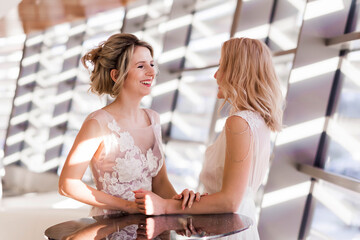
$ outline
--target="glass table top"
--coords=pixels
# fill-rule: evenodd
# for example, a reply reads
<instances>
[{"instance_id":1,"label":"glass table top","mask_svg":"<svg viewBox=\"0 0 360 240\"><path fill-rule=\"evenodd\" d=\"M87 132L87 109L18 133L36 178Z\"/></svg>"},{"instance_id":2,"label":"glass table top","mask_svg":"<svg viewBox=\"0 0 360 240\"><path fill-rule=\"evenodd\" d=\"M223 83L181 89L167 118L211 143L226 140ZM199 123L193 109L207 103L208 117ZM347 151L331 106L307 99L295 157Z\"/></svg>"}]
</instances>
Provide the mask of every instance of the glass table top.
<instances>
[{"instance_id":1,"label":"glass table top","mask_svg":"<svg viewBox=\"0 0 360 240\"><path fill-rule=\"evenodd\" d=\"M225 236L237 234L248 229L253 224L251 218L238 214L229 213L225 214L188 215L173 215L151 216L146 216L138 214L123 216L112 216L105 218L101 217L91 218L84 218L76 220L64 222L50 227L45 231L45 236L49 239L60 240L73 239L71 240L100 239L157 239L171 240L182 239L214 239Z\"/></svg>"}]
</instances>

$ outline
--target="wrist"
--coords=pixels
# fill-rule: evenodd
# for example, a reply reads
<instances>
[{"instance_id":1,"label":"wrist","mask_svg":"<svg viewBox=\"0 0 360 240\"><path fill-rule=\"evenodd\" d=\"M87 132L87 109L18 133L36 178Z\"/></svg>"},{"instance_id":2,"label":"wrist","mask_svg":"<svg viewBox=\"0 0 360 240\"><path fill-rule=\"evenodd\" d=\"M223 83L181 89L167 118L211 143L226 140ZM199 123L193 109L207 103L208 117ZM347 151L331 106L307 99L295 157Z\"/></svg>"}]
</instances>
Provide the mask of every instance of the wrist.
<instances>
[{"instance_id":1,"label":"wrist","mask_svg":"<svg viewBox=\"0 0 360 240\"><path fill-rule=\"evenodd\" d=\"M169 214L169 210L170 204L169 204L171 200L165 199L164 209L164 213L165 215Z\"/></svg>"}]
</instances>

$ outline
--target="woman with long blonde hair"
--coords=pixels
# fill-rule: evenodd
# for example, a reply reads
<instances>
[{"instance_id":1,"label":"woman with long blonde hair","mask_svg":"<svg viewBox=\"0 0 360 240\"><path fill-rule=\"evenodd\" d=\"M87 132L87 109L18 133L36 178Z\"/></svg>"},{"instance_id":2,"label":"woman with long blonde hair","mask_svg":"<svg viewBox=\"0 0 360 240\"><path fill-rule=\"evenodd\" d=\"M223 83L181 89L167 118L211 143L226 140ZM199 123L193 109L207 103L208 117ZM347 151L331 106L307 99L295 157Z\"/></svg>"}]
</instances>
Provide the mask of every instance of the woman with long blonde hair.
<instances>
[{"instance_id":1,"label":"woman with long blonde hair","mask_svg":"<svg viewBox=\"0 0 360 240\"><path fill-rule=\"evenodd\" d=\"M220 65L214 76L219 87L217 97L229 103L231 107L230 114L221 133L213 144L207 148L202 171L200 175L200 180L209 196L203 196L200 202L194 202L191 208L183 210L176 204L176 200L164 199L150 192L142 190L136 192L136 202L140 211L145 214L163 214L184 213L198 214L234 212L249 216L253 221L253 227L236 237L236 239L259 239L256 224L255 196L268 170L270 154L270 131L280 131L282 126L283 100L279 82L273 66L271 52L265 44L258 40L246 38L234 38L225 42L222 47Z\"/></svg>"}]
</instances>

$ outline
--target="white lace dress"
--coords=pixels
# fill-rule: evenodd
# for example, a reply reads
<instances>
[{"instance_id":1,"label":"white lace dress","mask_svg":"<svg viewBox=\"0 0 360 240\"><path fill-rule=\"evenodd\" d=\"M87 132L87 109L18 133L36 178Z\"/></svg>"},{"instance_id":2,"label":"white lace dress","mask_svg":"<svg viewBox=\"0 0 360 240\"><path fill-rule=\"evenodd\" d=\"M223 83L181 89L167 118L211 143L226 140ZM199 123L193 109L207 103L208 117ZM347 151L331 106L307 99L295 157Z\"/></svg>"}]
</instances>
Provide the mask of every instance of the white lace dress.
<instances>
[{"instance_id":1,"label":"white lace dress","mask_svg":"<svg viewBox=\"0 0 360 240\"><path fill-rule=\"evenodd\" d=\"M144 109L151 122L150 126L142 128L123 129L118 123L113 116L104 109L100 109L90 114L85 121L94 119L100 124L103 140L100 146L100 151L95 154L90 163L90 167L93 174L93 179L97 189L106 193L131 201L135 201L133 190L144 189L152 191L152 178L157 175L163 164L163 159L161 131L159 116L156 112L149 109ZM117 214L122 214L122 211L107 210L93 207L90 213L90 216Z\"/></svg>"},{"instance_id":2,"label":"white lace dress","mask_svg":"<svg viewBox=\"0 0 360 240\"><path fill-rule=\"evenodd\" d=\"M240 206L237 212L238 213L248 216L253 220L253 226L249 229L232 237L228 237L227 239L235 239L258 240L259 237L257 229L256 210L254 199L257 192L265 176L269 166L270 148L270 130L267 126L264 120L259 113L250 111L242 111L232 114L242 118L247 121L251 131L253 143L253 158L251 164L250 172L246 191L244 195ZM210 194L221 191L225 158L226 137L224 128L213 144L207 148L202 171L200 175L200 181L204 187L204 191Z\"/></svg>"}]
</instances>

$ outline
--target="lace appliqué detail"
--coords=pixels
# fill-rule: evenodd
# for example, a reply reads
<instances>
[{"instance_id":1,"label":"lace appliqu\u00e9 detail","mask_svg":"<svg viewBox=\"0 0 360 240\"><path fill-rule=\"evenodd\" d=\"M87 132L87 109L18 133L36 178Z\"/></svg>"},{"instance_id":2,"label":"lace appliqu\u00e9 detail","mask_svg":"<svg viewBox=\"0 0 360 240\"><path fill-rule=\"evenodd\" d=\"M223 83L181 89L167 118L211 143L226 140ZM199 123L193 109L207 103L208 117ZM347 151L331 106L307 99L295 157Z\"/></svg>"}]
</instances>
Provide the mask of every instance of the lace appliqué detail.
<instances>
[{"instance_id":1,"label":"lace appliqu\u00e9 detail","mask_svg":"<svg viewBox=\"0 0 360 240\"><path fill-rule=\"evenodd\" d=\"M109 236L108 235L107 239L112 240L132 240L137 238L137 232L138 226L137 224L133 224L133 225L126 226L126 227L118 231L113 233Z\"/></svg>"},{"instance_id":2,"label":"lace appliqu\u00e9 detail","mask_svg":"<svg viewBox=\"0 0 360 240\"><path fill-rule=\"evenodd\" d=\"M112 168L114 171L110 174L109 172L105 172L103 176L98 179L102 184L102 191L112 195L119 196L124 199L132 201L135 200L133 190L143 188L147 190L151 190L151 181L157 171L156 170L161 167L159 162L159 158L154 155L151 148L147 150L146 154L142 153L139 147L134 144L134 140L130 133L126 131L121 132L121 129L114 119L113 121L108 123L108 128L112 131L111 136L112 141L116 141L119 145L120 151L125 153L124 157L119 157L115 159L115 164Z\"/></svg>"}]
</instances>

